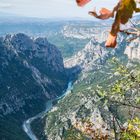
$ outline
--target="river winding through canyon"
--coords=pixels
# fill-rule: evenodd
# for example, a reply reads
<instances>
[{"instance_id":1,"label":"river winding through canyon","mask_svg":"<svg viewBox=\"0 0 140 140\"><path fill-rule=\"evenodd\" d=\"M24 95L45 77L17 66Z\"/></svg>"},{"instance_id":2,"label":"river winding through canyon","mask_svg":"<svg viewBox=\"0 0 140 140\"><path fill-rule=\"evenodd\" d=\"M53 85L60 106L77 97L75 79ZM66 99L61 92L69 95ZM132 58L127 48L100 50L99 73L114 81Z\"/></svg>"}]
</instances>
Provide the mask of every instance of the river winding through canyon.
<instances>
[{"instance_id":1,"label":"river winding through canyon","mask_svg":"<svg viewBox=\"0 0 140 140\"><path fill-rule=\"evenodd\" d=\"M71 93L72 88L73 90L72 82L70 82L69 81L68 86L65 92L63 92L65 93L55 99L48 101L47 100L46 107L45 111L42 112L38 114L33 117L29 118L28 120L24 121L23 125L23 129L28 136L31 140L39 140L34 133L31 128L31 123L35 120L39 118L43 118L46 114L46 113L52 109L53 107L53 102L61 99L67 95L67 94Z\"/></svg>"}]
</instances>

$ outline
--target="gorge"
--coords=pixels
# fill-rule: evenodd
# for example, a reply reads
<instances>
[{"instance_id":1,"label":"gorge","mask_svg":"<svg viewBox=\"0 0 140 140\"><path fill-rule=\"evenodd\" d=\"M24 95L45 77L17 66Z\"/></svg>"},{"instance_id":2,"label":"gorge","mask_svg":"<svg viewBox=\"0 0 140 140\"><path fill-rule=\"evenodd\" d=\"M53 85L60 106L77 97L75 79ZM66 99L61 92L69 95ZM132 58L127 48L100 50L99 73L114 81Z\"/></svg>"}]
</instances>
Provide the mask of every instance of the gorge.
<instances>
[{"instance_id":1,"label":"gorge","mask_svg":"<svg viewBox=\"0 0 140 140\"><path fill-rule=\"evenodd\" d=\"M31 128L31 123L37 119L43 118L47 113L49 111L52 109L53 109L53 102L56 101L60 100L61 99L70 93L72 89L72 82L70 82L69 81L68 86L65 92L60 96L55 99L54 99L47 101L46 106L46 107L45 111L42 112L38 114L33 117L28 119L29 120L24 121L23 126L24 131L25 131L30 138L32 140L38 140L38 139L33 132Z\"/></svg>"},{"instance_id":2,"label":"gorge","mask_svg":"<svg viewBox=\"0 0 140 140\"><path fill-rule=\"evenodd\" d=\"M1 66L0 73L0 138L8 140L28 140L28 138L22 129L22 124L24 120L35 115L39 113L46 108L46 101L59 97L66 88L68 83L69 79L66 73L66 69L64 67L63 63L63 59L59 50L53 45L48 42L46 38L40 38L32 39L24 34L20 33L13 35L9 35L0 38L0 68Z\"/></svg>"},{"instance_id":3,"label":"gorge","mask_svg":"<svg viewBox=\"0 0 140 140\"><path fill-rule=\"evenodd\" d=\"M118 43L118 47L115 49L107 49L104 45L105 38L110 22L106 23L102 23L90 21L69 21L41 22L40 21L28 23L24 22L21 26L19 23L13 23L10 26L9 23L0 23L0 26L5 26L6 31L2 30L0 40L0 122L0 139L9 140L47 140L90 140L93 138L87 132L85 136L85 130L90 129L88 123L90 122L94 123L93 131L102 129L103 135L105 135L113 131L111 122L112 114L108 111L111 110L116 115L119 122L125 124L126 120L129 119L125 114L129 114L128 108L123 106L119 107L112 107L110 103L98 102L100 97L97 91L101 86L105 90L109 89L116 81L122 80L120 75L114 71L119 69L116 64L111 64L115 56L124 66L131 70L138 66L139 54L135 52L139 49L139 40L130 44L130 45L135 48L130 51L126 41L126 37L121 34ZM18 33L5 35L8 30L12 28L16 32L22 31L23 33ZM134 110L138 118L140 117L139 110ZM133 58L138 60L133 62ZM14 27L9 27L13 25L14 24ZM114 108L118 109L117 112ZM27 32L29 36L25 34Z\"/></svg>"}]
</instances>

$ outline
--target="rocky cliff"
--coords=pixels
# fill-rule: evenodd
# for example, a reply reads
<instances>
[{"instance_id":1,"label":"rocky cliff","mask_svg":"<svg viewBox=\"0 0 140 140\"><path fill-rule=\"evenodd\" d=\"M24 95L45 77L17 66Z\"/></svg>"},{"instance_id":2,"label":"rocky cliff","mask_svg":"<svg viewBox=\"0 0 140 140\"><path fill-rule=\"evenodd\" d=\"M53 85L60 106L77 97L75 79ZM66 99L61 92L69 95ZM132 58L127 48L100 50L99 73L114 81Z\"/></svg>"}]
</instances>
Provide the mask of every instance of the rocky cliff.
<instances>
[{"instance_id":1,"label":"rocky cliff","mask_svg":"<svg viewBox=\"0 0 140 140\"><path fill-rule=\"evenodd\" d=\"M99 68L100 66L104 64L107 59L110 55L110 51L105 48L104 44L99 42L94 38L92 38L83 49L76 54L72 57L66 60L64 64L66 68L70 68L72 67L79 66L76 68L80 68L82 72L88 71L92 71Z\"/></svg>"},{"instance_id":2,"label":"rocky cliff","mask_svg":"<svg viewBox=\"0 0 140 140\"><path fill-rule=\"evenodd\" d=\"M44 109L46 101L52 98L54 98L60 95L66 87L68 81L63 63L63 59L59 50L53 45L48 42L46 38L40 38L32 39L24 34L19 33L14 35L9 35L0 38L0 139L13 140L23 140L27 139L27 138L22 131L22 124L24 119L36 114Z\"/></svg>"},{"instance_id":3,"label":"rocky cliff","mask_svg":"<svg viewBox=\"0 0 140 140\"><path fill-rule=\"evenodd\" d=\"M137 39L131 42L127 47L125 51L125 53L128 57L130 60L135 60L133 59L137 60L135 59L140 60L140 40L138 37Z\"/></svg>"}]
</instances>

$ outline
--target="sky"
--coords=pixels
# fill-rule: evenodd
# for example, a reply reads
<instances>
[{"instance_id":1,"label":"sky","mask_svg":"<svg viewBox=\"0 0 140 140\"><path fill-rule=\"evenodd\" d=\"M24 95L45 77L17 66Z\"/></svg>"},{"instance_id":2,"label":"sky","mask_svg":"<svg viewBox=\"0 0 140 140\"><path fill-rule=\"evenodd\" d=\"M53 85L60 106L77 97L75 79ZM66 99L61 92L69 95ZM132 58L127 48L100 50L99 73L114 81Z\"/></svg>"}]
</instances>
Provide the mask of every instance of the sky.
<instances>
[{"instance_id":1,"label":"sky","mask_svg":"<svg viewBox=\"0 0 140 140\"><path fill-rule=\"evenodd\" d=\"M115 4L116 4L118 0L92 0L92 2L91 2L84 7L81 7L83 8L77 6L75 0L0 0L0 12L4 12L6 13L13 14L21 16L31 17L48 18L69 18L76 17L83 18L87 18L91 17L87 14L89 10L91 10L95 8L96 7L97 12L101 7L105 7L111 9L112 9Z\"/></svg>"}]
</instances>

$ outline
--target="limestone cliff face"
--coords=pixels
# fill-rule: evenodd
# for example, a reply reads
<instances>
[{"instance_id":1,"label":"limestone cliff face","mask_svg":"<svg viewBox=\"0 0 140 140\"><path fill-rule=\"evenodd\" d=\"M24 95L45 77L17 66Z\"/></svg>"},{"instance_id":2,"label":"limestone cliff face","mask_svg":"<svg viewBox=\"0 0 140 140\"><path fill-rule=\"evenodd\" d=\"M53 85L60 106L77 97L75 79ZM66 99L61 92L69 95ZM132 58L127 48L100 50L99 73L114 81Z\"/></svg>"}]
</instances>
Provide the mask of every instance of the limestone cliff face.
<instances>
[{"instance_id":1,"label":"limestone cliff face","mask_svg":"<svg viewBox=\"0 0 140 140\"><path fill-rule=\"evenodd\" d=\"M125 52L125 53L128 57L128 58L132 60L135 59L140 60L140 39L139 38L129 44L126 49Z\"/></svg>"},{"instance_id":2,"label":"limestone cliff face","mask_svg":"<svg viewBox=\"0 0 140 140\"><path fill-rule=\"evenodd\" d=\"M109 54L107 53L109 52L102 44L98 42L93 38L94 39L91 39L89 43L86 45L84 49L80 51L75 55L71 58L66 60L65 63L65 67L71 67L78 66L84 71L88 71L96 69L98 65L99 65L103 64L106 59L106 58Z\"/></svg>"}]
</instances>

